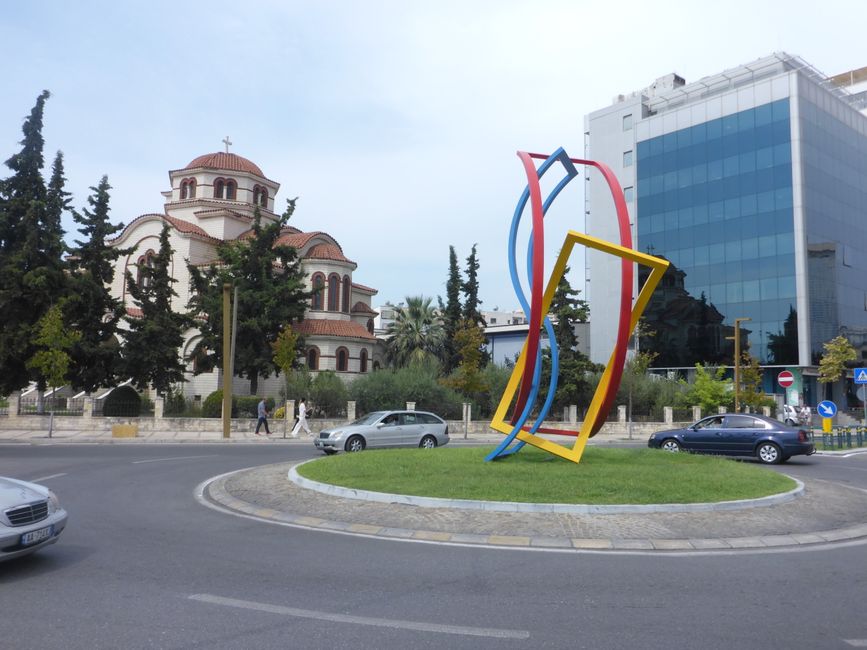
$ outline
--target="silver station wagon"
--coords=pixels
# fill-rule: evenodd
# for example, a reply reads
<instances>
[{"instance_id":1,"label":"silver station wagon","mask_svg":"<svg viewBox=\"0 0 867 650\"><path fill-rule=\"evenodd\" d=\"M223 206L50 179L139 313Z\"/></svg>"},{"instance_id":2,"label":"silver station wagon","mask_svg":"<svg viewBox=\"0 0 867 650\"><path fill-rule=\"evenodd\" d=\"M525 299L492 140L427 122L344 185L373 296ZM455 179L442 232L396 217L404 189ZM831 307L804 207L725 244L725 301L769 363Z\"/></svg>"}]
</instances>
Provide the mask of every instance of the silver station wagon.
<instances>
[{"instance_id":1,"label":"silver station wagon","mask_svg":"<svg viewBox=\"0 0 867 650\"><path fill-rule=\"evenodd\" d=\"M353 422L320 431L314 440L315 447L327 454L333 454L339 451L357 452L369 448L410 447L433 448L447 444L449 440L448 425L443 419L430 412L401 410L399 411L377 411L369 413Z\"/></svg>"}]
</instances>

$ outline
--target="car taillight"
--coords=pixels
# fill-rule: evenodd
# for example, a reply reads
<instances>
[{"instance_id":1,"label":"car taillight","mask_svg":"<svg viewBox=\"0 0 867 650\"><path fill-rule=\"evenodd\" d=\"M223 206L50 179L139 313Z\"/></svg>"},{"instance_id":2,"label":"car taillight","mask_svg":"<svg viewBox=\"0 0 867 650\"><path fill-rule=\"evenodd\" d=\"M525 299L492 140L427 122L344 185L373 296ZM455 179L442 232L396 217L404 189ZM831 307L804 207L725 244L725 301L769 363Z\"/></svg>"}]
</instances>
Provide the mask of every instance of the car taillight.
<instances>
[{"instance_id":1,"label":"car taillight","mask_svg":"<svg viewBox=\"0 0 867 650\"><path fill-rule=\"evenodd\" d=\"M449 435L448 426L448 424L445 429L444 435L447 436Z\"/></svg>"},{"instance_id":2,"label":"car taillight","mask_svg":"<svg viewBox=\"0 0 867 650\"><path fill-rule=\"evenodd\" d=\"M803 430L799 430L798 435L798 441L801 442L808 442L809 438L807 432Z\"/></svg>"}]
</instances>

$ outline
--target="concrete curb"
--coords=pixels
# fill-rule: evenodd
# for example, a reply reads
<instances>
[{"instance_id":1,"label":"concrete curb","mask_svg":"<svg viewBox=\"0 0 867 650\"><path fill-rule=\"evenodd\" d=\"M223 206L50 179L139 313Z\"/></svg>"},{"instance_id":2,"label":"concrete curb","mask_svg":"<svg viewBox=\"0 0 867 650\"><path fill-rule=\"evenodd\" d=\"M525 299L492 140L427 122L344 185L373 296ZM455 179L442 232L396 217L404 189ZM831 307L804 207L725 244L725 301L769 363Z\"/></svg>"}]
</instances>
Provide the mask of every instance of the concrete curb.
<instances>
[{"instance_id":1,"label":"concrete curb","mask_svg":"<svg viewBox=\"0 0 867 650\"><path fill-rule=\"evenodd\" d=\"M629 514L659 512L699 512L733 510L770 506L791 501L804 493L804 483L790 476L786 476L796 482L796 487L788 492L755 499L727 501L712 503L660 504L636 505L602 505L547 503L501 502L425 497L378 492L349 488L313 481L297 474L297 467L312 461L306 461L293 466L288 473L288 479L300 487L337 497L387 503L403 504L429 508L454 508L500 512L521 512L587 514Z\"/></svg>"}]
</instances>

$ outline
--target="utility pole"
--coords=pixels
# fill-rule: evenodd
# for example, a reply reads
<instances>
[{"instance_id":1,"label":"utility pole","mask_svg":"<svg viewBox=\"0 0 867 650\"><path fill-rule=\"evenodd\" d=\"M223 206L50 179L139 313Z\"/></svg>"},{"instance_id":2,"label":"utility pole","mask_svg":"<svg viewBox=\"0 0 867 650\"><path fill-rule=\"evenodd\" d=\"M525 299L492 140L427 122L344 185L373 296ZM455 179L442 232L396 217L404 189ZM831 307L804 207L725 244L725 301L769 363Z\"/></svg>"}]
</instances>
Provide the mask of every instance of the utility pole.
<instances>
[{"instance_id":1,"label":"utility pole","mask_svg":"<svg viewBox=\"0 0 867 650\"><path fill-rule=\"evenodd\" d=\"M230 431L232 404L232 369L230 329L230 316L231 310L230 299L231 283L223 283L223 290L223 410L222 416L223 432L223 438L230 438Z\"/></svg>"},{"instance_id":2,"label":"utility pole","mask_svg":"<svg viewBox=\"0 0 867 650\"><path fill-rule=\"evenodd\" d=\"M739 398L740 388L740 359L741 355L740 344L740 323L753 320L747 317L735 318L735 333L733 337L725 337L730 340L734 339L734 403L735 413L739 412L740 408L740 402Z\"/></svg>"}]
</instances>

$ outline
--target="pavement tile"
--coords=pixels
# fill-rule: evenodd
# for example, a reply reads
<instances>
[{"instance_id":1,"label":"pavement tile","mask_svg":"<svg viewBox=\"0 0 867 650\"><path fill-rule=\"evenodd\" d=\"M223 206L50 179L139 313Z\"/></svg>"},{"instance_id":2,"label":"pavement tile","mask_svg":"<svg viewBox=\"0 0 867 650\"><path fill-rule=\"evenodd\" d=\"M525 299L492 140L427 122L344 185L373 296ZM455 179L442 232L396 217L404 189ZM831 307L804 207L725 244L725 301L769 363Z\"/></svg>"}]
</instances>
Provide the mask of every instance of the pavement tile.
<instances>
[{"instance_id":1,"label":"pavement tile","mask_svg":"<svg viewBox=\"0 0 867 650\"><path fill-rule=\"evenodd\" d=\"M321 526L326 520L320 518L305 516L293 516L294 523L301 525L315 527Z\"/></svg>"},{"instance_id":2,"label":"pavement tile","mask_svg":"<svg viewBox=\"0 0 867 650\"><path fill-rule=\"evenodd\" d=\"M537 547L566 548L572 548L572 542L569 538L557 537L551 537L543 536L541 537L535 536L530 538L530 546Z\"/></svg>"},{"instance_id":3,"label":"pavement tile","mask_svg":"<svg viewBox=\"0 0 867 650\"><path fill-rule=\"evenodd\" d=\"M431 541L439 541L446 542L451 541L452 535L449 533L422 530L418 530L413 533L413 538L416 539Z\"/></svg>"},{"instance_id":4,"label":"pavement tile","mask_svg":"<svg viewBox=\"0 0 867 650\"><path fill-rule=\"evenodd\" d=\"M810 544L821 543L825 541L821 536L815 534L809 533L801 533L797 534L792 534L791 536L797 544Z\"/></svg>"},{"instance_id":5,"label":"pavement tile","mask_svg":"<svg viewBox=\"0 0 867 650\"><path fill-rule=\"evenodd\" d=\"M772 536L766 536L761 538L762 543L766 546L770 547L777 546L791 546L796 544L796 543L793 537L789 535L776 535Z\"/></svg>"},{"instance_id":6,"label":"pavement tile","mask_svg":"<svg viewBox=\"0 0 867 650\"><path fill-rule=\"evenodd\" d=\"M491 544L511 546L530 546L530 537L525 536L503 535L490 535L488 539Z\"/></svg>"},{"instance_id":7,"label":"pavement tile","mask_svg":"<svg viewBox=\"0 0 867 650\"><path fill-rule=\"evenodd\" d=\"M732 548L725 540L705 538L697 538L695 539L689 539L690 544L697 550L721 549Z\"/></svg>"},{"instance_id":8,"label":"pavement tile","mask_svg":"<svg viewBox=\"0 0 867 650\"><path fill-rule=\"evenodd\" d=\"M611 539L609 539L574 538L571 540L574 548L581 549L610 549L613 547Z\"/></svg>"},{"instance_id":9,"label":"pavement tile","mask_svg":"<svg viewBox=\"0 0 867 650\"><path fill-rule=\"evenodd\" d=\"M650 542L655 549L664 550L693 550L694 548L688 539L651 539Z\"/></svg>"},{"instance_id":10,"label":"pavement tile","mask_svg":"<svg viewBox=\"0 0 867 650\"><path fill-rule=\"evenodd\" d=\"M487 535L469 534L460 533L451 535L451 542L473 544L488 544L489 540Z\"/></svg>"},{"instance_id":11,"label":"pavement tile","mask_svg":"<svg viewBox=\"0 0 867 650\"><path fill-rule=\"evenodd\" d=\"M742 537L738 538L723 538L723 541L731 548L759 548L765 546L761 538L757 537Z\"/></svg>"},{"instance_id":12,"label":"pavement tile","mask_svg":"<svg viewBox=\"0 0 867 650\"><path fill-rule=\"evenodd\" d=\"M617 550L648 550L654 548L652 542L647 539L612 539L612 547Z\"/></svg>"},{"instance_id":13,"label":"pavement tile","mask_svg":"<svg viewBox=\"0 0 867 650\"><path fill-rule=\"evenodd\" d=\"M382 529L382 527L378 526L363 524L352 524L348 530L358 533L374 535L378 534Z\"/></svg>"}]
</instances>

